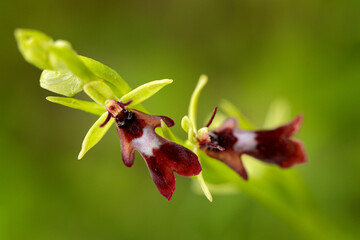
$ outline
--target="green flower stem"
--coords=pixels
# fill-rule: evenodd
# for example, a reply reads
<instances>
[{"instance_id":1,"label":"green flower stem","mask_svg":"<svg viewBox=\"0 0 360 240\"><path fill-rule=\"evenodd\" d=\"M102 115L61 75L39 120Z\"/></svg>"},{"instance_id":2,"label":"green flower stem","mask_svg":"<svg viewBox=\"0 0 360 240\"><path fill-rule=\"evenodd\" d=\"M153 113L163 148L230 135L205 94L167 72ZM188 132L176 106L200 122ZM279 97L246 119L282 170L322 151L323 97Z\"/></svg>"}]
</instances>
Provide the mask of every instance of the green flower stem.
<instances>
[{"instance_id":1,"label":"green flower stem","mask_svg":"<svg viewBox=\"0 0 360 240\"><path fill-rule=\"evenodd\" d=\"M236 187L242 192L251 197L263 205L276 215L279 217L301 236L305 239L311 239L315 240L322 239L334 240L341 239L352 239L346 233L342 232L335 226L331 224L322 218L311 209L303 209L299 210L295 208L289 203L284 202L276 195L269 193L262 188L254 186L253 184L249 184L239 179L239 181L234 182Z\"/></svg>"}]
</instances>

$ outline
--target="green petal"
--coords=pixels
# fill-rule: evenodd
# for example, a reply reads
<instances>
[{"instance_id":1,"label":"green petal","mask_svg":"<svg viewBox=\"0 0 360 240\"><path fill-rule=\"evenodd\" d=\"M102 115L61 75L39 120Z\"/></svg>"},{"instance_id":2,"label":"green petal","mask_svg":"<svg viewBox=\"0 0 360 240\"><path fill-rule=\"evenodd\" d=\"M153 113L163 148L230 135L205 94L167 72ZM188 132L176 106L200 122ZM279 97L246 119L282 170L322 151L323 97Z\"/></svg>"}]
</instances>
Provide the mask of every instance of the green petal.
<instances>
[{"instance_id":1,"label":"green petal","mask_svg":"<svg viewBox=\"0 0 360 240\"><path fill-rule=\"evenodd\" d=\"M62 72L50 70L44 70L41 75L40 80L40 86L45 89L62 95L70 97L81 91L83 86L83 82L71 73L69 72Z\"/></svg>"},{"instance_id":2,"label":"green petal","mask_svg":"<svg viewBox=\"0 0 360 240\"><path fill-rule=\"evenodd\" d=\"M72 48L70 43L64 40L58 40L49 48L50 52L50 61L54 69L58 71L68 72L72 73L83 81L87 82L98 79L84 63L80 59Z\"/></svg>"},{"instance_id":3,"label":"green petal","mask_svg":"<svg viewBox=\"0 0 360 240\"><path fill-rule=\"evenodd\" d=\"M194 131L196 131L197 127L196 126L196 121L197 107L198 101L201 91L206 84L208 79L206 75L201 75L198 82L196 87L191 97L190 103L188 111L189 118L192 123Z\"/></svg>"},{"instance_id":4,"label":"green petal","mask_svg":"<svg viewBox=\"0 0 360 240\"><path fill-rule=\"evenodd\" d=\"M15 37L17 41L18 48L21 53L27 62L32 64L41 69L52 69L52 65L50 64L49 57L49 47L53 45L53 39L43 33L39 31L28 29L15 29Z\"/></svg>"},{"instance_id":5,"label":"green petal","mask_svg":"<svg viewBox=\"0 0 360 240\"><path fill-rule=\"evenodd\" d=\"M255 125L250 122L243 114L239 109L230 102L226 100L222 100L220 104L221 110L225 112L225 114L229 116L230 117L234 117L238 119L239 125L240 128L246 130L252 130L256 129Z\"/></svg>"},{"instance_id":6,"label":"green petal","mask_svg":"<svg viewBox=\"0 0 360 240\"><path fill-rule=\"evenodd\" d=\"M45 98L49 101L55 103L72 108L77 109L94 114L100 116L104 113L104 107L96 103L92 102L85 101L72 98L58 97L50 97L52 96Z\"/></svg>"},{"instance_id":7,"label":"green petal","mask_svg":"<svg viewBox=\"0 0 360 240\"><path fill-rule=\"evenodd\" d=\"M288 101L284 99L279 98L279 99L274 100L270 105L267 115L265 119L264 126L265 129L269 129L277 127L283 124L290 119L290 105Z\"/></svg>"},{"instance_id":8,"label":"green petal","mask_svg":"<svg viewBox=\"0 0 360 240\"><path fill-rule=\"evenodd\" d=\"M173 80L169 79L165 79L163 80L157 80L144 84L140 86L128 93L123 96L120 100L122 102L127 102L132 99L132 103L128 106L135 106L141 103L156 93L162 88L167 85L173 82Z\"/></svg>"},{"instance_id":9,"label":"green petal","mask_svg":"<svg viewBox=\"0 0 360 240\"><path fill-rule=\"evenodd\" d=\"M196 176L196 178L203 192L207 199L211 202L213 201L213 198L211 193L208 187L205 182L203 177L202 172L200 174Z\"/></svg>"},{"instance_id":10,"label":"green petal","mask_svg":"<svg viewBox=\"0 0 360 240\"><path fill-rule=\"evenodd\" d=\"M96 102L101 105L104 105L105 101L109 99L111 99L118 100L118 99L109 86L102 80L97 80L99 81L93 81L88 83L84 85L84 90L89 97L90 97Z\"/></svg>"},{"instance_id":11,"label":"green petal","mask_svg":"<svg viewBox=\"0 0 360 240\"><path fill-rule=\"evenodd\" d=\"M116 71L105 65L97 61L87 57L82 56L78 56L83 63L98 77L106 81L111 84L115 88L113 89L117 96L120 96L125 94L131 91L130 87L127 83Z\"/></svg>"},{"instance_id":12,"label":"green petal","mask_svg":"<svg viewBox=\"0 0 360 240\"><path fill-rule=\"evenodd\" d=\"M88 131L82 144L82 148L78 156L79 161L86 153L88 151L100 141L105 134L109 129L110 127L114 122L113 120L110 120L105 126L101 127L100 126L105 120L107 118L108 112L104 112L100 117L93 125Z\"/></svg>"}]
</instances>

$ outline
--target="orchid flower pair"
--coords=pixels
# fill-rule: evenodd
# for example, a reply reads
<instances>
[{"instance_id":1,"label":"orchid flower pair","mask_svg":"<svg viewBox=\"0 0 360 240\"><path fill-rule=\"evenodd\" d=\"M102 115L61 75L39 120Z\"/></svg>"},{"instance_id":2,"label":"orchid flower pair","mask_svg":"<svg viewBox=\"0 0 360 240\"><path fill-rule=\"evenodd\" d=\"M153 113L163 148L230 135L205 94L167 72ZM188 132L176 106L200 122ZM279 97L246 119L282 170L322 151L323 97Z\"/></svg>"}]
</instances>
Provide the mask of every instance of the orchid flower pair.
<instances>
[{"instance_id":1,"label":"orchid flower pair","mask_svg":"<svg viewBox=\"0 0 360 240\"><path fill-rule=\"evenodd\" d=\"M134 151L137 150L145 160L153 180L160 193L170 200L175 190L175 172L183 176L193 176L198 175L198 179L205 193L208 191L201 173L202 169L198 156L198 151L202 151L211 157L219 160L227 165L239 174L243 179L247 180L248 176L241 159L242 154L246 154L265 162L278 165L283 168L306 162L306 155L301 142L289 138L299 130L302 120L302 115L290 123L272 130L249 131L238 128L237 118L230 118L225 121L222 126L213 130L208 129L216 113L216 108L208 124L203 128L196 130L196 111L199 94L206 82L206 77L202 76L190 101L189 116L184 117L181 125L188 134L188 141L180 141L168 128L174 126L174 121L168 117L147 114L141 103L172 81L168 79L149 82L133 90L128 85L115 71L94 60L77 55L68 42L61 40L54 41L43 33L32 30L17 30L15 34L19 49L27 61L44 70L39 81L42 88L68 97L47 97L49 101L70 107L86 111L100 116L88 132L83 142L79 159L101 139L114 122L121 140L122 160L126 166L131 167L134 162ZM95 103L75 99L70 97L83 90ZM154 130L160 126L165 137L158 135Z\"/></svg>"}]
</instances>

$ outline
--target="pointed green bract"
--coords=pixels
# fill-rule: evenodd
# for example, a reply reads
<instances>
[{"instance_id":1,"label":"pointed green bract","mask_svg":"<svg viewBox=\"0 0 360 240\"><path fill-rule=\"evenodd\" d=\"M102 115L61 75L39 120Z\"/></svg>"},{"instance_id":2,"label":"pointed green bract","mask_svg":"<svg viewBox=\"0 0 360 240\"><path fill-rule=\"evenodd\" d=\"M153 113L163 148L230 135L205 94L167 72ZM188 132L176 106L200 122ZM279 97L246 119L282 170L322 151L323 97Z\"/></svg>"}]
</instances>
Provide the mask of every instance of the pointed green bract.
<instances>
[{"instance_id":1,"label":"pointed green bract","mask_svg":"<svg viewBox=\"0 0 360 240\"><path fill-rule=\"evenodd\" d=\"M72 73L84 82L92 81L98 79L92 72L80 59L72 48L70 43L64 40L57 40L49 49L50 53L49 57L51 64L55 70L59 71L70 72Z\"/></svg>"},{"instance_id":2,"label":"pointed green bract","mask_svg":"<svg viewBox=\"0 0 360 240\"><path fill-rule=\"evenodd\" d=\"M112 89L102 80L97 80L99 81L93 81L84 85L84 90L88 96L94 100L96 102L101 105L104 105L105 101L109 99L118 100L117 96L113 93Z\"/></svg>"},{"instance_id":3,"label":"pointed green bract","mask_svg":"<svg viewBox=\"0 0 360 240\"><path fill-rule=\"evenodd\" d=\"M230 117L234 117L238 119L239 125L240 128L246 130L253 130L256 128L255 125L250 122L237 107L230 102L226 100L222 100L220 104L221 110L225 112L225 114L229 116Z\"/></svg>"},{"instance_id":4,"label":"pointed green bract","mask_svg":"<svg viewBox=\"0 0 360 240\"><path fill-rule=\"evenodd\" d=\"M71 73L69 72L62 72L50 70L44 70L41 75L40 78L40 86L45 89L55 93L70 97L81 91L82 91L83 83L82 81Z\"/></svg>"},{"instance_id":5,"label":"pointed green bract","mask_svg":"<svg viewBox=\"0 0 360 240\"><path fill-rule=\"evenodd\" d=\"M107 118L108 112L104 112L100 117L93 125L88 131L82 144L82 148L78 156L79 161L86 153L88 151L99 142L114 122L112 119L108 122L105 126L101 127L100 126L105 120Z\"/></svg>"},{"instance_id":6,"label":"pointed green bract","mask_svg":"<svg viewBox=\"0 0 360 240\"><path fill-rule=\"evenodd\" d=\"M86 57L82 56L78 56L80 59L97 77L106 81L113 85L116 89L114 90L117 96L120 96L125 94L131 91L130 87L127 83L116 71L105 65L93 59Z\"/></svg>"},{"instance_id":7,"label":"pointed green bract","mask_svg":"<svg viewBox=\"0 0 360 240\"><path fill-rule=\"evenodd\" d=\"M26 61L41 69L52 69L52 65L50 64L49 57L49 47L53 45L53 39L43 33L39 31L28 29L15 29L15 37L17 41L18 48L21 53Z\"/></svg>"},{"instance_id":8,"label":"pointed green bract","mask_svg":"<svg viewBox=\"0 0 360 240\"><path fill-rule=\"evenodd\" d=\"M141 103L156 93L162 88L167 85L173 82L173 80L169 79L164 79L162 80L156 80L142 85L121 97L120 101L123 102L127 102L130 100L132 101L130 105L128 106L135 106Z\"/></svg>"},{"instance_id":9,"label":"pointed green bract","mask_svg":"<svg viewBox=\"0 0 360 240\"><path fill-rule=\"evenodd\" d=\"M100 116L104 113L105 110L104 107L96 103L92 102L85 101L72 98L60 97L50 97L52 96L45 98L49 101L55 103L72 108L77 109L94 114Z\"/></svg>"},{"instance_id":10,"label":"pointed green bract","mask_svg":"<svg viewBox=\"0 0 360 240\"><path fill-rule=\"evenodd\" d=\"M196 123L197 109L198 100L201 92L203 88L206 84L208 79L206 75L202 74L200 77L196 87L191 97L190 103L188 111L188 115L190 120L191 121L195 132L197 131Z\"/></svg>"}]
</instances>

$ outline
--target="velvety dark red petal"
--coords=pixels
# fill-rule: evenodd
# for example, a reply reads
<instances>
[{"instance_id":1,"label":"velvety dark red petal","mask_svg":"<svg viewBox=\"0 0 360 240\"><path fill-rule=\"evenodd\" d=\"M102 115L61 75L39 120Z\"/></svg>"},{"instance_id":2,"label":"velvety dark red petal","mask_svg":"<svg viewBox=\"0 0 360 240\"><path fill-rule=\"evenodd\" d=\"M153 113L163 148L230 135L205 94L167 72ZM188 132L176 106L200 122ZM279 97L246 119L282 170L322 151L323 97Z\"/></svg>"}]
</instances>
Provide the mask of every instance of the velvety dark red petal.
<instances>
[{"instance_id":1,"label":"velvety dark red petal","mask_svg":"<svg viewBox=\"0 0 360 240\"><path fill-rule=\"evenodd\" d=\"M232 149L223 151L218 151L208 150L204 149L205 153L209 156L213 158L217 159L221 161L227 165L239 174L244 180L248 180L248 176L245 168L242 161L241 156L240 154L235 153Z\"/></svg>"},{"instance_id":2,"label":"velvety dark red petal","mask_svg":"<svg viewBox=\"0 0 360 240\"><path fill-rule=\"evenodd\" d=\"M162 139L163 144L157 149L153 149L153 155L149 156L145 154L139 148L139 151L144 158L147 163L151 176L159 191L159 192L169 200L170 200L175 190L175 181L174 172L184 176L193 176L199 174L201 171L201 167L199 163L198 158L195 154L186 148L182 146L172 142Z\"/></svg>"},{"instance_id":3,"label":"velvety dark red petal","mask_svg":"<svg viewBox=\"0 0 360 240\"><path fill-rule=\"evenodd\" d=\"M299 116L290 123L286 125L280 127L273 130L268 130L256 131L256 137L257 145L255 149L246 153L254 157L266 162L276 164L284 168L290 167L296 164L304 163L307 159L304 148L301 142L296 140L289 139L292 135L296 133L300 127L303 117Z\"/></svg>"},{"instance_id":4,"label":"velvety dark red petal","mask_svg":"<svg viewBox=\"0 0 360 240\"><path fill-rule=\"evenodd\" d=\"M174 126L174 121L168 117L151 115L135 110L123 110L115 119L117 125L117 129L121 140L122 152L122 158L126 166L131 167L134 161L134 150L136 150L142 155L146 162L153 180L161 194L170 200L175 189L175 178L173 171L184 176L193 176L201 173L201 167L197 156L191 151L180 145L163 138L156 134L155 128L160 127L162 119L168 127Z\"/></svg>"}]
</instances>

